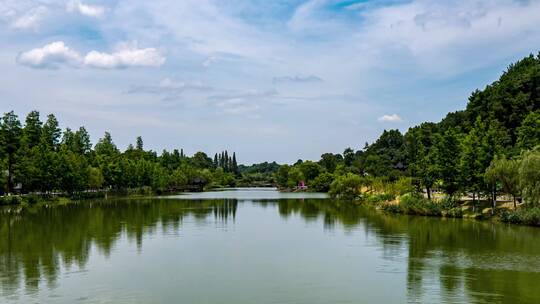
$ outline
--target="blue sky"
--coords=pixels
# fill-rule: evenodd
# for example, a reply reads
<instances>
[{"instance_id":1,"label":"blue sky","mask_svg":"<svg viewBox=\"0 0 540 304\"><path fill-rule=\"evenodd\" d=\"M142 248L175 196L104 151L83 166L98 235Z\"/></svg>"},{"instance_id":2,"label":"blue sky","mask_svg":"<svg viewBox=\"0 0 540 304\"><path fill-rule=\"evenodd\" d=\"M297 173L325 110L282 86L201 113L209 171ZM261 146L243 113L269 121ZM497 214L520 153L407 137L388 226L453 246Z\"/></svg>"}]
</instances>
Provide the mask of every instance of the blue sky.
<instances>
[{"instance_id":1,"label":"blue sky","mask_svg":"<svg viewBox=\"0 0 540 304\"><path fill-rule=\"evenodd\" d=\"M123 149L141 134L147 148L156 150L182 148L189 154L201 150L211 154L226 149L237 152L241 163L263 161L292 162L299 158L316 159L324 152L340 152L349 146L357 149L374 140L384 129L397 128L403 131L422 121L438 121L448 112L464 108L470 92L495 81L509 63L540 49L540 0L412 1L262 0L102 0L0 0L0 105L3 112L14 110L23 118L31 110L56 114L63 127L87 126L94 142L106 131L110 131L117 145Z\"/></svg>"}]
</instances>

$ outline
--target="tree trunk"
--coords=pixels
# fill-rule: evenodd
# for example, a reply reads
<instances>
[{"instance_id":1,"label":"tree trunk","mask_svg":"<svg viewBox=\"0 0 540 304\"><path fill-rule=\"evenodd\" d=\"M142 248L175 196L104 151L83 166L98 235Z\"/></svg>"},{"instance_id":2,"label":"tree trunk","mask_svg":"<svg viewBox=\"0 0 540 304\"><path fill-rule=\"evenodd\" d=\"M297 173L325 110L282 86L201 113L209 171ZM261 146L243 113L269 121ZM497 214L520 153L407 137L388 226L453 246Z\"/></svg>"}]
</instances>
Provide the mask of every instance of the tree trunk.
<instances>
[{"instance_id":1,"label":"tree trunk","mask_svg":"<svg viewBox=\"0 0 540 304\"><path fill-rule=\"evenodd\" d=\"M516 203L516 198L514 194L513 196L513 200L514 210L517 208Z\"/></svg>"},{"instance_id":2,"label":"tree trunk","mask_svg":"<svg viewBox=\"0 0 540 304\"><path fill-rule=\"evenodd\" d=\"M427 197L428 195L428 200L431 200L431 191L430 187L426 187Z\"/></svg>"},{"instance_id":3,"label":"tree trunk","mask_svg":"<svg viewBox=\"0 0 540 304\"><path fill-rule=\"evenodd\" d=\"M473 192L472 205L472 210L474 214L475 210L475 207L476 203L475 198L476 200L476 192Z\"/></svg>"},{"instance_id":4,"label":"tree trunk","mask_svg":"<svg viewBox=\"0 0 540 304\"><path fill-rule=\"evenodd\" d=\"M493 216L495 213L495 211L497 200L496 186L493 186L492 193L492 212L491 212Z\"/></svg>"},{"instance_id":5,"label":"tree trunk","mask_svg":"<svg viewBox=\"0 0 540 304\"><path fill-rule=\"evenodd\" d=\"M8 157L8 168L7 185L7 193L10 194L13 192L12 172L12 161L11 157Z\"/></svg>"}]
</instances>

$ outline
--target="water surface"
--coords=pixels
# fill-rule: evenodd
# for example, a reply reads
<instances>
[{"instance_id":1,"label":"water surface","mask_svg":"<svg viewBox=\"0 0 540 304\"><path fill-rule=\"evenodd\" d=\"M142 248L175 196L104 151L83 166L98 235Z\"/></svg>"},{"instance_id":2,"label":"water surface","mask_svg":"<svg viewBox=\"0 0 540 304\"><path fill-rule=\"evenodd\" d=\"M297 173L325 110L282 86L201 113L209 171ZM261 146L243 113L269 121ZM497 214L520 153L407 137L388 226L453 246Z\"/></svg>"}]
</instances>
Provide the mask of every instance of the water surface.
<instances>
[{"instance_id":1,"label":"water surface","mask_svg":"<svg viewBox=\"0 0 540 304\"><path fill-rule=\"evenodd\" d=\"M224 191L172 196L162 198L107 200L57 206L0 208L0 303L338 303L540 303L540 229L473 221L385 215L371 209L331 200L320 194L282 194L270 189L233 189Z\"/></svg>"}]
</instances>

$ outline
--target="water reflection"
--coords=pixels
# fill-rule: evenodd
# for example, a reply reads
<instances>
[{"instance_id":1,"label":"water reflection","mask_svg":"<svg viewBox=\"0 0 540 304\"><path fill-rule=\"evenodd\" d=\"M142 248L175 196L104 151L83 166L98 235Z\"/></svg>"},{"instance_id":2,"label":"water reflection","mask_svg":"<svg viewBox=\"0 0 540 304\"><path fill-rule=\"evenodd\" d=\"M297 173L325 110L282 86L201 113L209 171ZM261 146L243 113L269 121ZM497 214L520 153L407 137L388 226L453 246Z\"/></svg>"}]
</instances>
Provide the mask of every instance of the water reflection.
<instances>
[{"instance_id":1,"label":"water reflection","mask_svg":"<svg viewBox=\"0 0 540 304\"><path fill-rule=\"evenodd\" d=\"M10 208L0 209L0 280L1 296L10 296L22 288L27 293L37 292L42 281L50 288L57 286L60 269L84 269L93 250L104 256L109 256L118 240L124 237L136 244L138 249L142 250L144 236L180 232L184 219L192 219L204 226L213 223L231 224L237 217L237 210L245 204L259 208L276 208L281 218L300 217L306 223L319 224L328 232L344 230L347 234L364 233L368 239L373 239L384 259L396 261L401 256L406 265L405 286L392 292L405 292L409 302L480 303L539 303L540 296L540 229L526 227L508 226L486 222L385 215L364 207L323 199L238 200L234 199L198 200L147 199L107 201L47 207Z\"/></svg>"},{"instance_id":2,"label":"water reflection","mask_svg":"<svg viewBox=\"0 0 540 304\"><path fill-rule=\"evenodd\" d=\"M400 250L407 250L407 294L410 302L426 302L441 290L435 302L455 303L459 301L481 303L540 303L540 230L536 228L503 225L496 223L450 219L383 215L363 207L344 203L317 200L300 202L285 200L278 203L280 213L284 218L297 213L309 221L322 216L325 228L334 229L337 223L343 225L344 229L354 229L360 226L369 234L377 237L383 252L397 255Z\"/></svg>"},{"instance_id":3,"label":"water reflection","mask_svg":"<svg viewBox=\"0 0 540 304\"><path fill-rule=\"evenodd\" d=\"M0 285L3 295L13 294L19 288L20 282L24 282L27 293L36 292L41 279L45 280L48 286L55 286L61 264L68 269L75 266L82 269L86 265L90 251L93 246L104 256L108 256L115 243L123 234L141 249L143 236L154 234L160 227L165 234L168 230L178 231L184 218L190 216L197 220L205 220L212 215L216 220L225 221L235 218L238 201L230 199L215 201L180 201L173 203L169 200L129 200L107 201L49 207L0 208Z\"/></svg>"}]
</instances>

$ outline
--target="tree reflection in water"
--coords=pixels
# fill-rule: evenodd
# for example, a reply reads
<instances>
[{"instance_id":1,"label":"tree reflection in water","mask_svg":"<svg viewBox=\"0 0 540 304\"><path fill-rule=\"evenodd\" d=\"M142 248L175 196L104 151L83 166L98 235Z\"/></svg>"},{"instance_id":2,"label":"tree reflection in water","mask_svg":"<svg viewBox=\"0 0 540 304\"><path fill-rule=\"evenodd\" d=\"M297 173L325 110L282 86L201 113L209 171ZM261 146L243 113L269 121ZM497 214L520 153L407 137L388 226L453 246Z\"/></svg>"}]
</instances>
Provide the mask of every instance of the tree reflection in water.
<instances>
[{"instance_id":1,"label":"tree reflection in water","mask_svg":"<svg viewBox=\"0 0 540 304\"><path fill-rule=\"evenodd\" d=\"M525 303L537 303L540 298L540 229L464 220L386 215L368 208L344 202L333 201L328 199L270 200L240 201L240 204L253 204L259 207L276 208L282 218L301 217L303 221L318 224L330 231L341 229L350 234L362 232L374 239L385 259L394 259L404 255L407 266L406 281L407 296L410 302L423 302L431 296L433 290L439 290L439 302L455 302L465 299L470 302ZM93 249L105 256L109 256L117 241L123 237L134 242L140 251L143 245L143 237L161 233L179 232L182 228L182 223L187 217L205 224L213 218L215 222L227 223L236 219L239 201L234 199L208 200L139 199L135 200L116 200L54 206L37 206L0 209L0 285L2 296L13 294L23 285L26 293L37 292L40 280L46 282L49 287L56 286L60 269L84 268Z\"/></svg>"}]
</instances>

